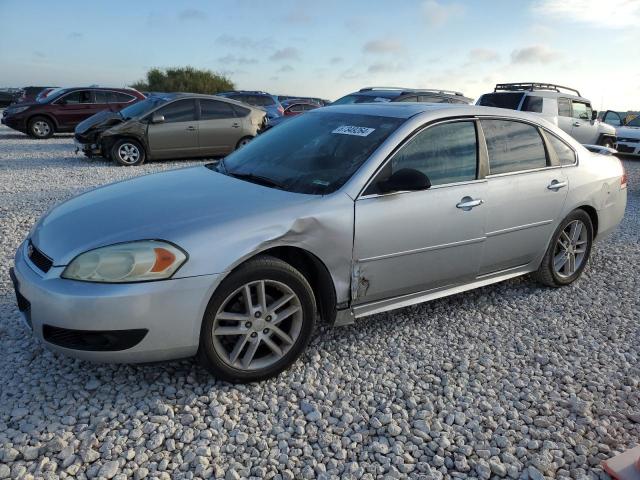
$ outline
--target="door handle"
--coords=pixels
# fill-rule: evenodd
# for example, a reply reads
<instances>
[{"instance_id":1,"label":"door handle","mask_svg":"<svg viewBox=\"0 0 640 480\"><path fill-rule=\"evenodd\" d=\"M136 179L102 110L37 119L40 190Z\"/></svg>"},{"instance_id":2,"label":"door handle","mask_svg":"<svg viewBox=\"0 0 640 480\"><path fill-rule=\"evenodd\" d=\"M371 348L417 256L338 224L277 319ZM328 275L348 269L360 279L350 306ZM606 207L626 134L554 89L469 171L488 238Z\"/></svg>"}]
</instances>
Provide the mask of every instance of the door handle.
<instances>
[{"instance_id":1,"label":"door handle","mask_svg":"<svg viewBox=\"0 0 640 480\"><path fill-rule=\"evenodd\" d=\"M479 206L483 204L485 202L481 199L473 199L472 197L466 196L461 199L461 200L457 205L456 203L456 208L461 209L465 211L468 211L477 206Z\"/></svg>"},{"instance_id":2,"label":"door handle","mask_svg":"<svg viewBox=\"0 0 640 480\"><path fill-rule=\"evenodd\" d=\"M231 127L235 128L239 128L241 126L237 123L235 123L231 125L233 126Z\"/></svg>"},{"instance_id":3,"label":"door handle","mask_svg":"<svg viewBox=\"0 0 640 480\"><path fill-rule=\"evenodd\" d=\"M574 127L580 127L581 125L581 123L577 121L576 120L573 124Z\"/></svg>"},{"instance_id":4,"label":"door handle","mask_svg":"<svg viewBox=\"0 0 640 480\"><path fill-rule=\"evenodd\" d=\"M560 182L556 180L554 180L546 187L550 190L556 191L567 186L569 184L565 181Z\"/></svg>"},{"instance_id":5,"label":"door handle","mask_svg":"<svg viewBox=\"0 0 640 480\"><path fill-rule=\"evenodd\" d=\"M193 126L189 126L185 129L188 131L194 131L197 129Z\"/></svg>"}]
</instances>

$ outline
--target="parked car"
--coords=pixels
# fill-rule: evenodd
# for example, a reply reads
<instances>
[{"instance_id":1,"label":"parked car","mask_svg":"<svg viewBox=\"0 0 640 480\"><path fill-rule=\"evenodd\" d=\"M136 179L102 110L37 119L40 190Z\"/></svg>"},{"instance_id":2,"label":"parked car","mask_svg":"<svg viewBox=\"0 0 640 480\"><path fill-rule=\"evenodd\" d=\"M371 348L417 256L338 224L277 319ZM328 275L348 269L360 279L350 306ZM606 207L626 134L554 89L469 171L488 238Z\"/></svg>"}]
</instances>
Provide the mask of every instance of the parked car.
<instances>
[{"instance_id":1,"label":"parked car","mask_svg":"<svg viewBox=\"0 0 640 480\"><path fill-rule=\"evenodd\" d=\"M277 95L276 97L284 107L284 102L295 99L300 100L305 100L319 105L320 106L326 106L332 103L331 101L315 97L294 96L288 95Z\"/></svg>"},{"instance_id":2,"label":"parked car","mask_svg":"<svg viewBox=\"0 0 640 480\"><path fill-rule=\"evenodd\" d=\"M640 156L640 116L633 116L609 110L605 114L603 120L610 125L614 126L617 138L616 149L619 153L636 156Z\"/></svg>"},{"instance_id":3,"label":"parked car","mask_svg":"<svg viewBox=\"0 0 640 480\"><path fill-rule=\"evenodd\" d=\"M48 89L55 89L59 87L28 86L21 89L18 93L15 99L15 103L24 103L31 102L35 101L37 97L43 90Z\"/></svg>"},{"instance_id":4,"label":"parked car","mask_svg":"<svg viewBox=\"0 0 640 480\"><path fill-rule=\"evenodd\" d=\"M265 124L265 111L233 100L214 96L194 94L171 93L151 96L145 100L129 106L118 112L104 111L93 116L78 125L75 130L75 140L78 147L88 156L104 156L126 166L140 165L147 159L157 159L225 155L248 143Z\"/></svg>"},{"instance_id":5,"label":"parked car","mask_svg":"<svg viewBox=\"0 0 640 480\"><path fill-rule=\"evenodd\" d=\"M35 98L35 102L40 102L50 95L57 91L59 89L56 87L47 87L39 92Z\"/></svg>"},{"instance_id":6,"label":"parked car","mask_svg":"<svg viewBox=\"0 0 640 480\"><path fill-rule=\"evenodd\" d=\"M477 101L478 105L525 111L537 114L558 126L567 133L583 144L601 145L610 148L614 147L616 140L616 134L615 129L597 119L597 111L593 110L589 100L581 96L578 90L554 84L542 83L507 83L496 85L494 92L482 95Z\"/></svg>"},{"instance_id":7,"label":"parked car","mask_svg":"<svg viewBox=\"0 0 640 480\"><path fill-rule=\"evenodd\" d=\"M11 103L15 102L20 90L16 88L4 88L0 90L0 107L8 107Z\"/></svg>"},{"instance_id":8,"label":"parked car","mask_svg":"<svg viewBox=\"0 0 640 480\"><path fill-rule=\"evenodd\" d=\"M278 117L283 115L284 109L278 100L277 97L266 92L260 91L232 91L230 92L224 92L216 94L217 95L232 99L254 106L262 108L267 111L267 116L269 119Z\"/></svg>"},{"instance_id":9,"label":"parked car","mask_svg":"<svg viewBox=\"0 0 640 480\"><path fill-rule=\"evenodd\" d=\"M126 106L145 98L142 94L134 89L86 88L64 88L51 93L40 101L22 103L13 105L4 110L1 122L11 128L39 139L50 138L54 133L65 132L73 132L74 128L82 121L102 110L117 111Z\"/></svg>"},{"instance_id":10,"label":"parked car","mask_svg":"<svg viewBox=\"0 0 640 480\"><path fill-rule=\"evenodd\" d=\"M333 102L332 105L338 105L360 103L411 102L444 103L467 104L473 103L471 99L466 97L460 92L446 90L432 89L413 89L398 87L366 87L361 89L357 92L346 95Z\"/></svg>"},{"instance_id":11,"label":"parked car","mask_svg":"<svg viewBox=\"0 0 640 480\"><path fill-rule=\"evenodd\" d=\"M390 103L331 106L300 115L262 135L218 163L143 176L89 191L56 207L38 221L16 252L12 276L20 310L29 328L51 349L88 360L116 362L144 362L196 356L219 378L240 382L261 380L279 373L298 358L310 340L316 318L333 325L351 324L354 319L469 290L532 272L545 285L559 287L576 282L585 268L595 241L604 238L621 222L627 201L626 175L618 158L589 152L574 139L544 119L522 112L476 106Z\"/></svg>"},{"instance_id":12,"label":"parked car","mask_svg":"<svg viewBox=\"0 0 640 480\"><path fill-rule=\"evenodd\" d=\"M284 109L283 116L294 116L320 107L320 105L307 100L299 99L291 99L286 101L282 104Z\"/></svg>"}]
</instances>

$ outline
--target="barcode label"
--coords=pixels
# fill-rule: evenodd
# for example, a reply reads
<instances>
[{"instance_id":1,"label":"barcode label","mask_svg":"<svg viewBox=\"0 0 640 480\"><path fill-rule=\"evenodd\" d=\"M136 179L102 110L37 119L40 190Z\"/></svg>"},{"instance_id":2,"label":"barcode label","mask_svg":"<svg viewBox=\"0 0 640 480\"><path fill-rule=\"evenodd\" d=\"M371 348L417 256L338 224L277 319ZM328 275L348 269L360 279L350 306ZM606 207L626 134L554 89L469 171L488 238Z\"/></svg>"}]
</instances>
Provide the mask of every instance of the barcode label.
<instances>
[{"instance_id":1,"label":"barcode label","mask_svg":"<svg viewBox=\"0 0 640 480\"><path fill-rule=\"evenodd\" d=\"M332 133L338 134L359 136L363 137L367 136L375 130L374 128L363 127L357 126L340 126L333 130Z\"/></svg>"}]
</instances>

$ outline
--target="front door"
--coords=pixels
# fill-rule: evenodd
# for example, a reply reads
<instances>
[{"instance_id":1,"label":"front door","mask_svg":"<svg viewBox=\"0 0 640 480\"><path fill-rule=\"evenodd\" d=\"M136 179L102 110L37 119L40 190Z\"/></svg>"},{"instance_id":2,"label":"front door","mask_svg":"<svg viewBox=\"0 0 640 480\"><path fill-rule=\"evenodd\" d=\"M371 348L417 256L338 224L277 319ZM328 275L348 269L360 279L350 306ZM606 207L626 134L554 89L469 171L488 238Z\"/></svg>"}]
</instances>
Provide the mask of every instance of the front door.
<instances>
[{"instance_id":1,"label":"front door","mask_svg":"<svg viewBox=\"0 0 640 480\"><path fill-rule=\"evenodd\" d=\"M598 126L592 119L592 109L590 104L583 102L572 100L572 115L573 119L571 135L579 142L583 144L596 144L598 140Z\"/></svg>"},{"instance_id":2,"label":"front door","mask_svg":"<svg viewBox=\"0 0 640 480\"><path fill-rule=\"evenodd\" d=\"M76 90L62 97L54 102L56 106L55 113L58 123L63 129L72 129L79 123L95 113L94 108L94 100L91 90Z\"/></svg>"},{"instance_id":3,"label":"front door","mask_svg":"<svg viewBox=\"0 0 640 480\"><path fill-rule=\"evenodd\" d=\"M542 254L557 222L569 188L565 174L559 166L553 165L546 151L542 137L536 126L519 121L488 119L481 122L488 150L489 162L488 188L486 206L487 219L485 249L478 275L485 275L512 268L524 266Z\"/></svg>"},{"instance_id":4,"label":"front door","mask_svg":"<svg viewBox=\"0 0 640 480\"><path fill-rule=\"evenodd\" d=\"M183 99L174 101L155 111L154 116L160 115L164 116L164 121L159 123L149 123L148 130L148 139L151 158L174 158L198 155L198 122L196 118L196 104L194 99Z\"/></svg>"},{"instance_id":5,"label":"front door","mask_svg":"<svg viewBox=\"0 0 640 480\"><path fill-rule=\"evenodd\" d=\"M200 99L199 144L200 153L204 155L225 155L234 150L243 133L242 122L242 118L236 118L234 111L230 104L222 101Z\"/></svg>"},{"instance_id":6,"label":"front door","mask_svg":"<svg viewBox=\"0 0 640 480\"><path fill-rule=\"evenodd\" d=\"M478 177L478 153L475 121L470 120L436 124L417 133L386 164L355 203L355 224L354 259L358 282L353 300L355 305L467 282L475 278L482 256L486 210L482 202L486 196L486 182ZM418 169L428 176L432 185L428 190L378 194L376 184L402 168Z\"/></svg>"}]
</instances>

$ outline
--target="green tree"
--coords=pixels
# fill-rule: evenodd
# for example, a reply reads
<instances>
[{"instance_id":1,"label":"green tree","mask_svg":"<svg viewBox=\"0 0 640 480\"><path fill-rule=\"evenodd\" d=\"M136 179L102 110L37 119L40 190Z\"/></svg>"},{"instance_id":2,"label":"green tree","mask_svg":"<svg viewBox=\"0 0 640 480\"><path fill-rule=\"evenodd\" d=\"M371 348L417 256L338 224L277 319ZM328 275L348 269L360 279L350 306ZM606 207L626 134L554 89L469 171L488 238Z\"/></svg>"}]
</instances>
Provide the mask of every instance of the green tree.
<instances>
[{"instance_id":1,"label":"green tree","mask_svg":"<svg viewBox=\"0 0 640 480\"><path fill-rule=\"evenodd\" d=\"M234 84L230 79L223 75L209 70L201 70L189 66L185 67L177 67L164 69L154 68L150 69L146 75L146 80L139 81L131 85L135 89L142 91L175 92L180 92L213 94L234 89Z\"/></svg>"}]
</instances>

